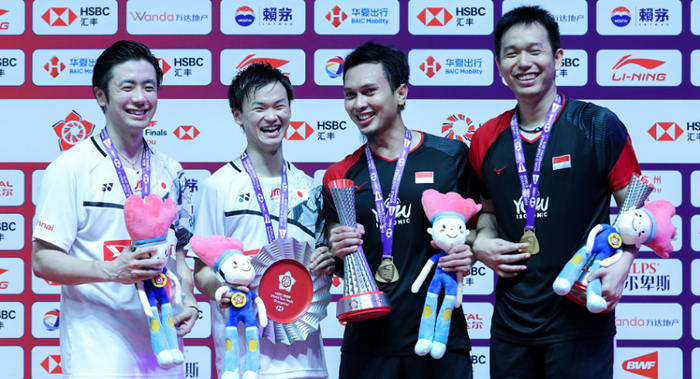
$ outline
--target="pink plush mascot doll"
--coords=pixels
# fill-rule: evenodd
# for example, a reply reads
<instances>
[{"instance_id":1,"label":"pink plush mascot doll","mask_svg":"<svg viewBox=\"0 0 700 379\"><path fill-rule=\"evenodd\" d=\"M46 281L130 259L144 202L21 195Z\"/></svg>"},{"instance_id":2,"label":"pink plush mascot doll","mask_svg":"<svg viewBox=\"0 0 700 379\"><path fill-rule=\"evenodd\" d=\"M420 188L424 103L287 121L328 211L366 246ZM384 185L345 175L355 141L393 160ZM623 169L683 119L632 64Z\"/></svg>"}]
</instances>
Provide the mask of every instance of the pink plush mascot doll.
<instances>
[{"instance_id":1,"label":"pink plush mascot doll","mask_svg":"<svg viewBox=\"0 0 700 379\"><path fill-rule=\"evenodd\" d=\"M651 202L639 209L632 209L620 214L615 227L605 224L600 224L593 228L589 234L586 245L581 248L566 265L553 283L553 289L560 296L567 295L591 255L596 255L595 260L589 271L593 272L602 267L607 267L619 260L622 244L639 246L643 244L649 247L661 257L668 258L673 249L671 241L677 234L671 221L676 209L665 199ZM602 287L598 278L588 283L586 294L588 310L593 313L599 313L607 309L607 304L602 295Z\"/></svg>"},{"instance_id":2,"label":"pink plush mascot doll","mask_svg":"<svg viewBox=\"0 0 700 379\"><path fill-rule=\"evenodd\" d=\"M267 324L266 308L261 298L251 291L246 292L233 288L238 286L247 287L255 278L255 272L251 264L251 258L243 255L243 245L239 240L216 235L208 238L197 236L191 237L190 244L191 248L203 262L220 274L229 285L222 285L215 293L215 299L219 302L224 294L232 292L231 304L225 330L226 348L224 360L224 372L221 379L239 379L238 325L242 321L246 329L246 351L243 371L243 379L257 379L260 365L259 339L254 304L257 306L261 326L264 328Z\"/></svg>"},{"instance_id":3,"label":"pink plush mascot doll","mask_svg":"<svg viewBox=\"0 0 700 379\"><path fill-rule=\"evenodd\" d=\"M423 192L422 202L426 215L434 226L426 231L431 234L436 245L443 251L435 255L428 260L411 288L412 293L417 293L425 280L433 265L453 247L465 243L469 231L466 227L466 223L470 218L481 210L481 205L477 205L472 199L464 199L459 194L452 192L446 194L430 189ZM430 353L433 358L440 359L445 354L453 308L460 308L462 299L462 274L455 272L445 272L439 267L437 267L430 283L420 324L418 340L414 348L415 353L422 356ZM445 294L439 313L437 311L438 296L444 287ZM436 319L438 313L442 316Z\"/></svg>"},{"instance_id":4,"label":"pink plush mascot doll","mask_svg":"<svg viewBox=\"0 0 700 379\"><path fill-rule=\"evenodd\" d=\"M177 334L173 320L173 310L167 288L168 280L174 290L173 303L181 304L181 288L177 276L164 267L162 273L150 280L137 283L138 295L149 321L152 346L158 362L161 367L167 368L175 364L180 364L184 363L184 357L179 348ZM124 211L126 226L132 241L133 247L138 249L149 248L153 249L152 257L168 260L170 253L167 242L168 230L178 214L177 205L170 199L163 201L157 194L151 194L144 200L138 195L131 195L124 205ZM161 318L158 317L158 307L160 303Z\"/></svg>"}]
</instances>

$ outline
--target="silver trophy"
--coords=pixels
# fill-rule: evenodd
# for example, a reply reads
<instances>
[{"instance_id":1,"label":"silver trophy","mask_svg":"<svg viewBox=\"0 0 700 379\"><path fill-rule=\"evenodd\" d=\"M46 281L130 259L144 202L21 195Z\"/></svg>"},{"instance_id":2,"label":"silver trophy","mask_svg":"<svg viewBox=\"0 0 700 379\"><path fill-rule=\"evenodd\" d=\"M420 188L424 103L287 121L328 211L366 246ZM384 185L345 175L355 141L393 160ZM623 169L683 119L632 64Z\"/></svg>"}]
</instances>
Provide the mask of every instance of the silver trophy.
<instances>
[{"instance_id":1,"label":"silver trophy","mask_svg":"<svg viewBox=\"0 0 700 379\"><path fill-rule=\"evenodd\" d=\"M387 295L379 290L370 270L361 245L357 251L346 255L344 259L344 295L337 303L337 318L341 321L358 321L382 316L391 312L391 306ZM348 179L338 179L329 183L330 191L336 206L340 224L344 226L357 227L355 208L354 187L353 181Z\"/></svg>"},{"instance_id":2,"label":"silver trophy","mask_svg":"<svg viewBox=\"0 0 700 379\"><path fill-rule=\"evenodd\" d=\"M620 214L633 208L638 209L645 205L646 200L655 187L647 180L634 172L629 185L623 203L618 209L618 215L612 225L615 226ZM595 260L596 256L592 255L587 262L567 296L577 303L585 307L586 305L587 278L590 268Z\"/></svg>"}]
</instances>

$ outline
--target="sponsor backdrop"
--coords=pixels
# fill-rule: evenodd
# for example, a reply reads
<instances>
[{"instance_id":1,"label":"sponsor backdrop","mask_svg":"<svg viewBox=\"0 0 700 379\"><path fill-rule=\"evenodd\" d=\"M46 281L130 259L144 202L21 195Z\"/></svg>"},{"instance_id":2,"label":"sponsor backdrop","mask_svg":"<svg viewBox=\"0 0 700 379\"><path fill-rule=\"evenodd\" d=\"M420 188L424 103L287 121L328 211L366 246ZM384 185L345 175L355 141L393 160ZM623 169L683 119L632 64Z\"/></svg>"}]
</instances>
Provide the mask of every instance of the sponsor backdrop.
<instances>
[{"instance_id":1,"label":"sponsor backdrop","mask_svg":"<svg viewBox=\"0 0 700 379\"><path fill-rule=\"evenodd\" d=\"M411 128L470 143L470 137L481 124L515 105L514 97L498 75L494 60L492 35L495 21L506 11L524 3L539 3L553 13L560 24L565 55L556 79L562 93L571 97L593 101L614 110L627 126L644 172L657 188L650 198L670 200L679 210L673 220L678 232L671 259L663 260L643 249L631 270L617 314L618 344L615 367L618 378L700 378L700 237L700 166L697 150L700 145L700 51L691 48L700 44L700 0L566 0L398 0L210 0L89 0L0 0L0 267L0 368L3 378L58 378L62 372L58 344L60 284L37 279L31 272L31 237L38 186L48 162L102 128L105 120L93 97L90 85L93 65L101 50L120 39L135 39L152 48L165 72L158 113L144 133L147 142L182 162L187 171L189 187L197 192L199 182L242 151L246 143L226 104L226 85L237 72L250 63L264 61L280 68L294 83L297 98L285 146L286 157L320 181L324 169L353 151L363 142L344 110L341 91L344 57L350 49L370 39L399 47L407 54L411 66L410 93L403 120ZM476 378L488 377L490 318L493 312L494 273L477 263L465 280L465 321L473 341L472 359ZM198 294L202 314L196 328L186 341L186 378L209 378L213 370L209 304ZM331 377L337 377L343 326L336 320L334 302L322 327ZM128 241L116 241L105 248L105 254L118 255ZM335 301L342 293L342 280L335 278L333 292ZM546 213L549 204L542 200L539 211Z\"/></svg>"}]
</instances>

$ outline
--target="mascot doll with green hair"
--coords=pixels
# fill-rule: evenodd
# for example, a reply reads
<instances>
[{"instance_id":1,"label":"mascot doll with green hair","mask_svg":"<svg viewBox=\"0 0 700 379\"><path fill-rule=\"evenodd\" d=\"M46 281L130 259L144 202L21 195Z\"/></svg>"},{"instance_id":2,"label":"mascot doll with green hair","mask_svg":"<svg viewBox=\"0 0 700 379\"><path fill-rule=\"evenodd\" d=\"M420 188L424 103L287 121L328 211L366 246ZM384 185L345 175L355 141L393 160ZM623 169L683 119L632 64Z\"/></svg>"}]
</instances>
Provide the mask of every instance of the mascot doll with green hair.
<instances>
[{"instance_id":1,"label":"mascot doll with green hair","mask_svg":"<svg viewBox=\"0 0 700 379\"><path fill-rule=\"evenodd\" d=\"M422 203L427 217L431 220L432 228L428 228L427 232L432 235L433 241L442 251L428 260L411 288L412 293L417 293L422 285L433 266L455 246L465 243L469 231L466 227L466 223L470 218L481 210L481 205L477 205L472 199L464 199L459 194L452 192L446 194L430 189L423 192ZM445 353L452 315L453 308L460 308L462 300L462 274L457 272L444 272L440 267L436 267L435 272L429 286L420 323L418 340L414 348L416 354L422 356L430 353L433 358L438 359L442 358ZM438 303L438 297L443 288L445 293L439 312L436 312Z\"/></svg>"}]
</instances>

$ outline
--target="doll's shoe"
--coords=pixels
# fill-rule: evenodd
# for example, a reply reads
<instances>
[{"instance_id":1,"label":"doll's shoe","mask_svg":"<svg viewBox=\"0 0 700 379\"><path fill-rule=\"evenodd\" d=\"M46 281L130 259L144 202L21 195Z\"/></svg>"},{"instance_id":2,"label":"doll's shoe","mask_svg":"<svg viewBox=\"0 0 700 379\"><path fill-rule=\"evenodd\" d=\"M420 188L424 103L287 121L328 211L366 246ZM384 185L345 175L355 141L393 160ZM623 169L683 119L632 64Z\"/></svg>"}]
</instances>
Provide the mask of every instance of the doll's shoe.
<instances>
[{"instance_id":1,"label":"doll's shoe","mask_svg":"<svg viewBox=\"0 0 700 379\"><path fill-rule=\"evenodd\" d=\"M590 312L595 313L599 313L603 311L607 308L607 304L604 298L596 294L591 293L587 297L587 308Z\"/></svg>"},{"instance_id":2,"label":"doll's shoe","mask_svg":"<svg viewBox=\"0 0 700 379\"><path fill-rule=\"evenodd\" d=\"M173 357L173 362L175 365L179 365L183 363L184 361L184 356L182 352L178 349L172 349L170 351Z\"/></svg>"},{"instance_id":3,"label":"doll's shoe","mask_svg":"<svg viewBox=\"0 0 700 379\"><path fill-rule=\"evenodd\" d=\"M446 345L442 343L438 342L433 342L431 352L430 350L431 356L435 359L440 359L444 356L446 349Z\"/></svg>"},{"instance_id":4,"label":"doll's shoe","mask_svg":"<svg viewBox=\"0 0 700 379\"><path fill-rule=\"evenodd\" d=\"M566 295L569 293L572 286L572 283L568 280L564 278L558 278L554 281L553 285L553 289L556 294L562 296Z\"/></svg>"},{"instance_id":5,"label":"doll's shoe","mask_svg":"<svg viewBox=\"0 0 700 379\"><path fill-rule=\"evenodd\" d=\"M253 371L245 371L243 375L242 379L257 379L259 374Z\"/></svg>"},{"instance_id":6,"label":"doll's shoe","mask_svg":"<svg viewBox=\"0 0 700 379\"><path fill-rule=\"evenodd\" d=\"M431 350L433 346L433 342L429 340L425 339L419 339L416 344L414 348L415 353L420 356L424 356L428 354Z\"/></svg>"},{"instance_id":7,"label":"doll's shoe","mask_svg":"<svg viewBox=\"0 0 700 379\"><path fill-rule=\"evenodd\" d=\"M237 379L241 378L239 376L238 369L234 370L236 371L227 371L223 372L221 379Z\"/></svg>"},{"instance_id":8,"label":"doll's shoe","mask_svg":"<svg viewBox=\"0 0 700 379\"><path fill-rule=\"evenodd\" d=\"M164 350L157 354L157 359L159 366L163 367L164 368L170 368L173 364L174 360L172 355L170 351L166 350Z\"/></svg>"}]
</instances>

